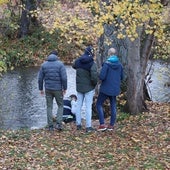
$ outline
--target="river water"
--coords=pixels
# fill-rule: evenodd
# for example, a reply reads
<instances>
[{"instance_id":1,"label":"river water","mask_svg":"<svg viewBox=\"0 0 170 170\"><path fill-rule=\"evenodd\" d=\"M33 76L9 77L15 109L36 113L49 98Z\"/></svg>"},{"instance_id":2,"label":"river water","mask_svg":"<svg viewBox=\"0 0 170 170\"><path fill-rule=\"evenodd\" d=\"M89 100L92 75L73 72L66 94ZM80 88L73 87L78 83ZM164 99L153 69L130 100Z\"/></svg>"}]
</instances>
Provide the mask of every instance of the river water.
<instances>
[{"instance_id":1,"label":"river water","mask_svg":"<svg viewBox=\"0 0 170 170\"><path fill-rule=\"evenodd\" d=\"M148 88L149 94L152 100L152 101L157 102L165 102L170 103L170 64L166 64L161 62L162 61L155 61L157 62L152 62L152 64L151 63L150 61L148 64L148 68L149 70L151 64L152 66L150 73L152 82L148 84Z\"/></svg>"},{"instance_id":2,"label":"river water","mask_svg":"<svg viewBox=\"0 0 170 170\"><path fill-rule=\"evenodd\" d=\"M22 128L35 129L45 127L47 123L46 110L46 104L45 97L40 95L38 88L37 78L39 69L39 67L30 67L28 68L22 68L16 69L5 74L0 81L0 92L1 90L0 97L0 128L7 129L18 129ZM66 66L67 73L68 79L68 89L66 93L65 98L72 94L76 94L75 83L75 70L70 66ZM57 106L54 100L53 114L56 115Z\"/></svg>"},{"instance_id":3,"label":"river water","mask_svg":"<svg viewBox=\"0 0 170 170\"><path fill-rule=\"evenodd\" d=\"M12 71L7 72L0 80L0 129L22 129L20 128L36 129L45 127L47 125L46 108L46 104L45 97L40 95L38 88L37 78L39 69L39 67L30 67L28 68L19 68ZM153 81L149 84L149 88L151 91L152 100L162 102L170 102L170 87L163 85L167 82L170 82L169 74L170 72L170 68L168 65L167 69L161 69L163 65L155 64L154 69L152 76ZM75 81L75 70L70 66L66 66L67 73L68 79L68 89L65 98L72 94L76 94ZM56 114L57 106L54 100L54 105L53 112L54 116Z\"/></svg>"}]
</instances>

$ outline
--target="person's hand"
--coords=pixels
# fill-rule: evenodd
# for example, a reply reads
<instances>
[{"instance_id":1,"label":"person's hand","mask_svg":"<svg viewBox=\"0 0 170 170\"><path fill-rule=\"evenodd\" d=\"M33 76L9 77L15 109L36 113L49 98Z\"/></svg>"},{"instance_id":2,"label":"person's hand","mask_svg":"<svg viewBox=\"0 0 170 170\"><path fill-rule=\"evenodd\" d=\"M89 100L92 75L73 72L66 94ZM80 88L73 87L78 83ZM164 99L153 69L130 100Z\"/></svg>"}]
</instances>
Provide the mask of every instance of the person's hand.
<instances>
[{"instance_id":1,"label":"person's hand","mask_svg":"<svg viewBox=\"0 0 170 170\"><path fill-rule=\"evenodd\" d=\"M66 90L63 90L63 96L66 94Z\"/></svg>"},{"instance_id":2,"label":"person's hand","mask_svg":"<svg viewBox=\"0 0 170 170\"><path fill-rule=\"evenodd\" d=\"M40 93L43 97L44 94L44 91L42 90L41 89Z\"/></svg>"}]
</instances>

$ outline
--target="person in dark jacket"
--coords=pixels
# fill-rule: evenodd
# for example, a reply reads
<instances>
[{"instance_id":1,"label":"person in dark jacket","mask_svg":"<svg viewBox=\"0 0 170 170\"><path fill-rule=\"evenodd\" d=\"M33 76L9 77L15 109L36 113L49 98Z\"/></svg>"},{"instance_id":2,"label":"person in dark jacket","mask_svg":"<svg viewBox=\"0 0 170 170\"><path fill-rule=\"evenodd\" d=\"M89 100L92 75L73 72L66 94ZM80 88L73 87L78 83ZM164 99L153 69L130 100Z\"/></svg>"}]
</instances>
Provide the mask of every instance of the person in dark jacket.
<instances>
[{"instance_id":1,"label":"person in dark jacket","mask_svg":"<svg viewBox=\"0 0 170 170\"><path fill-rule=\"evenodd\" d=\"M53 102L54 97L58 106L57 117L56 116L57 128L58 130L62 130L62 126L63 106L63 97L66 92L67 88L67 78L66 69L64 65L61 61L60 62L57 55L57 51L52 51L45 62L42 64L39 73L38 77L38 81L39 89L42 96L44 93L43 89L43 85L45 85L45 90L47 109L47 118L49 130L53 130L53 118L52 114Z\"/></svg>"},{"instance_id":2,"label":"person in dark jacket","mask_svg":"<svg viewBox=\"0 0 170 170\"><path fill-rule=\"evenodd\" d=\"M94 56L94 49L91 47L93 46L88 46L85 50L83 55L81 56L77 59L75 61L73 64L73 68L76 69L76 80L77 100L77 109L76 118L77 130L81 130L82 129L81 116L81 109L83 105L84 100L85 100L86 112L86 132L90 132L95 130L94 129L92 126L91 120L92 118L92 108L93 98L95 91L96 90L94 90L98 80L97 67L96 63L95 63L93 58Z\"/></svg>"},{"instance_id":3,"label":"person in dark jacket","mask_svg":"<svg viewBox=\"0 0 170 170\"><path fill-rule=\"evenodd\" d=\"M107 129L108 130L113 130L116 119L116 96L119 95L120 91L121 80L123 80L123 69L122 65L119 60L117 56L115 55L116 51L114 48L110 48L108 51L108 55L109 57L104 63L100 72L99 77L99 78L101 82L99 93L96 104L96 108L98 113L100 126L99 125L98 131L103 131ZM110 102L111 114L110 123L108 126L108 128L105 124L104 119L104 114L102 105L107 98L109 98Z\"/></svg>"}]
</instances>

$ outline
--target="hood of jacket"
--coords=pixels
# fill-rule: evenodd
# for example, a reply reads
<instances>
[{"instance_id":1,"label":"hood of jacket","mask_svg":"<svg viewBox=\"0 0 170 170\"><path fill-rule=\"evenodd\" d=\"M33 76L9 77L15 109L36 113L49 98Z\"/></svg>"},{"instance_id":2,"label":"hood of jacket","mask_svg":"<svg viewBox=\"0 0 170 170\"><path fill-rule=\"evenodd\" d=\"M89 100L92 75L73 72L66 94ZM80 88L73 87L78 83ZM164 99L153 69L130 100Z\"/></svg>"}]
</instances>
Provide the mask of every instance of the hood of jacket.
<instances>
[{"instance_id":1,"label":"hood of jacket","mask_svg":"<svg viewBox=\"0 0 170 170\"><path fill-rule=\"evenodd\" d=\"M118 57L114 55L112 56L111 56L106 60L109 62L113 63L119 61Z\"/></svg>"},{"instance_id":2,"label":"hood of jacket","mask_svg":"<svg viewBox=\"0 0 170 170\"><path fill-rule=\"evenodd\" d=\"M76 60L75 64L75 68L81 68L89 71L94 62L93 58L91 56L84 54Z\"/></svg>"},{"instance_id":3,"label":"hood of jacket","mask_svg":"<svg viewBox=\"0 0 170 170\"><path fill-rule=\"evenodd\" d=\"M51 54L47 57L47 61L55 61L59 58L54 54Z\"/></svg>"},{"instance_id":4,"label":"hood of jacket","mask_svg":"<svg viewBox=\"0 0 170 170\"><path fill-rule=\"evenodd\" d=\"M85 64L87 64L93 62L93 58L90 56L85 54L83 55L79 58L80 63Z\"/></svg>"},{"instance_id":5,"label":"hood of jacket","mask_svg":"<svg viewBox=\"0 0 170 170\"><path fill-rule=\"evenodd\" d=\"M114 55L112 56L111 56L107 59L105 63L110 67L113 69L118 69L120 67L120 63L118 57Z\"/></svg>"}]
</instances>

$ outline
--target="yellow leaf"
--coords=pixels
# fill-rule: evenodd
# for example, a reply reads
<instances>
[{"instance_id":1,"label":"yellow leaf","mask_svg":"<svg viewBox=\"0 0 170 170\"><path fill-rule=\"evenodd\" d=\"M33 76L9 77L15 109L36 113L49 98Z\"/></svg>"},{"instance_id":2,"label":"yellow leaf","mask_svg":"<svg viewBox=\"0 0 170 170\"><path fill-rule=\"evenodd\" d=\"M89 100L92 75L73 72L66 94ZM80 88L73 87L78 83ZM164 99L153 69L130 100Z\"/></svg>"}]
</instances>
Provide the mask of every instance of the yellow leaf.
<instances>
[{"instance_id":1,"label":"yellow leaf","mask_svg":"<svg viewBox=\"0 0 170 170\"><path fill-rule=\"evenodd\" d=\"M130 138L136 143L141 141L140 140L133 137Z\"/></svg>"}]
</instances>

